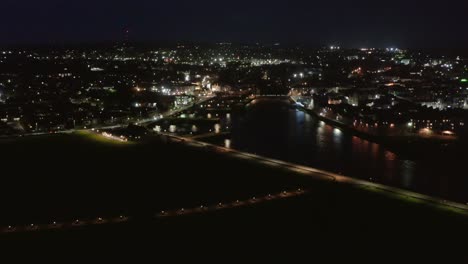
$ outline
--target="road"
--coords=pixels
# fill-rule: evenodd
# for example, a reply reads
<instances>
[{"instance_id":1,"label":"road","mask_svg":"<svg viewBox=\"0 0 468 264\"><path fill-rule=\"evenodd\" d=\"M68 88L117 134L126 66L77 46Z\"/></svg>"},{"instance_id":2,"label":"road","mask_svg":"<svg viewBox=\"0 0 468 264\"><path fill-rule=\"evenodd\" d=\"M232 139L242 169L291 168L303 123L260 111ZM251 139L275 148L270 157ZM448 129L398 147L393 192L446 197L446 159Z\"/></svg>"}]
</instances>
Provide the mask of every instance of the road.
<instances>
[{"instance_id":1,"label":"road","mask_svg":"<svg viewBox=\"0 0 468 264\"><path fill-rule=\"evenodd\" d=\"M1 136L0 134L0 139L2 138L6 139L11 138L17 138L35 136L39 136L57 134L69 134L83 129L71 129L69 130L65 130L50 132L39 132L23 134L7 136Z\"/></svg>"},{"instance_id":2,"label":"road","mask_svg":"<svg viewBox=\"0 0 468 264\"><path fill-rule=\"evenodd\" d=\"M166 118L194 107L194 106L205 102L215 97L216 96L207 96L209 97L204 97L200 100L193 104L179 109L174 110L170 110L160 115L159 118L151 118L140 120L135 124L139 125L143 125L160 119Z\"/></svg>"},{"instance_id":3,"label":"road","mask_svg":"<svg viewBox=\"0 0 468 264\"><path fill-rule=\"evenodd\" d=\"M265 157L254 154L239 151L203 142L201 142L188 138L181 137L166 133L161 134L167 136L175 141L194 147L207 149L237 158L251 160L268 166L285 168L296 173L300 173L314 178L320 180L332 181L337 183L346 184L378 190L386 192L400 198L412 198L424 203L460 210L468 215L468 204L463 204L442 199L394 187L384 185L372 182L349 177L309 167L288 162Z\"/></svg>"},{"instance_id":4,"label":"road","mask_svg":"<svg viewBox=\"0 0 468 264\"><path fill-rule=\"evenodd\" d=\"M167 210L163 210L154 214L154 217L158 219L161 218L182 216L187 215L200 214L223 210L250 206L282 199L286 199L303 195L307 193L308 191L300 187L299 189L287 190L277 193L259 196L253 196L248 199L238 200L227 202L220 201L220 202L209 205L201 205L191 208L182 208ZM82 217L66 222L57 222L53 220L46 224L40 224L32 223L28 225L11 225L0 227L0 234L16 233L40 231L51 230L59 230L98 225L124 223L136 218L135 217L124 215L119 216L107 217L98 216L92 217Z\"/></svg>"},{"instance_id":5,"label":"road","mask_svg":"<svg viewBox=\"0 0 468 264\"><path fill-rule=\"evenodd\" d=\"M7 139L8 138L28 137L33 136L39 136L55 134L69 134L77 131L97 129L101 130L102 129L106 130L107 129L114 129L121 128L127 126L127 124L115 124L117 125L103 126L96 126L88 128L71 129L67 130L63 130L51 132L38 132L16 135L8 136L4 136L0 135L0 139L3 138ZM170 110L166 112L161 114L157 119L153 118L143 119L136 122L137 125L144 125L159 119L166 118L176 114L184 111L198 104L200 104L212 99L215 96L207 96L209 97L204 97L195 103L191 105L175 110Z\"/></svg>"}]
</instances>

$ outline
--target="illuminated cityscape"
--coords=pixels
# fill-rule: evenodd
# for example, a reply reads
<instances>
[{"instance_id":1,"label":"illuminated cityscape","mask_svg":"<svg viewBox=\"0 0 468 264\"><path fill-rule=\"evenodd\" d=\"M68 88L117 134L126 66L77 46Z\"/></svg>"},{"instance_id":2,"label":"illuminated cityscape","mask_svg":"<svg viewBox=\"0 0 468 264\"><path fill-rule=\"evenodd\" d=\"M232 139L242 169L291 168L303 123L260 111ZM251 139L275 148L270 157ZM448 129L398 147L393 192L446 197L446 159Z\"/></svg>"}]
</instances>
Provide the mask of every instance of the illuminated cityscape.
<instances>
[{"instance_id":1,"label":"illuminated cityscape","mask_svg":"<svg viewBox=\"0 0 468 264\"><path fill-rule=\"evenodd\" d=\"M131 246L151 238L165 245L157 250L203 247L202 253L228 243L270 247L271 241L278 241L276 247L288 252L301 246L313 248L305 238L339 249L343 247L361 251L368 246L394 241L433 250L407 253L421 262L439 257L446 263L464 263L468 257L462 241L468 233L468 179L466 171L468 156L468 38L445 30L463 28L457 19L463 15L451 9L396 2L384 9L374 3L350 4L302 3L285 7L260 1L222 11L227 3L156 3L141 1L140 8L117 1L112 14L105 3L85 2L73 4L74 12L56 3L29 3L24 21L13 22L10 13L0 19L8 27L0 26L0 139L2 167L2 218L0 222L0 238L12 243L39 240L87 243L101 237ZM400 260L407 255L396 248L369 252L366 257L391 255ZM22 3L7 3L11 10L23 10ZM54 19L46 18L34 24L41 14L54 14ZM362 256L335 256L349 262ZM21 33L27 25L41 33ZM90 7L88 18L77 15ZM440 244L449 245L453 251L445 251ZM421 28L421 18L431 29ZM68 10L69 18L57 10Z\"/></svg>"}]
</instances>

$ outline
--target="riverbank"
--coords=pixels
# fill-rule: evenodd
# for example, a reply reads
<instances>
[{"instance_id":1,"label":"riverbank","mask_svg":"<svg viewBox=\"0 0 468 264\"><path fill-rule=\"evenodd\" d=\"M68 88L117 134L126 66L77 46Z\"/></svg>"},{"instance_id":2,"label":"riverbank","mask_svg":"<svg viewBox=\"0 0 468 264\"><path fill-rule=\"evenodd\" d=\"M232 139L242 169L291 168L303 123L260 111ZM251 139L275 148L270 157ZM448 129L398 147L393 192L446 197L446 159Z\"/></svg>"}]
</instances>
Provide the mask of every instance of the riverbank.
<instances>
[{"instance_id":1,"label":"riverbank","mask_svg":"<svg viewBox=\"0 0 468 264\"><path fill-rule=\"evenodd\" d=\"M280 166L283 170L288 170L292 173L299 173L313 178L317 180L324 180L336 183L342 183L352 185L367 190L383 192L387 195L397 198L413 199L418 201L420 203L425 203L439 207L457 211L468 216L468 205L449 201L439 198L421 194L397 188L376 183L353 178L301 165L265 157L250 153L243 152L223 147L205 142L201 142L188 138L169 135L163 135L175 140L175 142L186 144L192 147L207 148L212 151L237 158L244 159L275 167Z\"/></svg>"},{"instance_id":2,"label":"riverbank","mask_svg":"<svg viewBox=\"0 0 468 264\"><path fill-rule=\"evenodd\" d=\"M466 149L455 146L439 146L440 149L424 141L409 144L404 139L398 142L399 149L390 146L398 145L393 142L383 145L381 140L370 138L365 135L359 135L370 140L363 139L346 128L339 128L331 124L327 125L324 119L320 120L316 115L302 111L283 98L279 100L274 98L259 98L242 111L235 112L232 116L231 135L224 138L202 139L203 141L225 147L225 139L229 139L230 147L233 149L316 168L359 179L378 183L463 203L468 201L466 194L467 179L463 173L466 160Z\"/></svg>"},{"instance_id":3,"label":"riverbank","mask_svg":"<svg viewBox=\"0 0 468 264\"><path fill-rule=\"evenodd\" d=\"M460 141L449 139L451 140L446 140L435 138L428 138L416 136L412 137L408 136L381 136L375 135L358 130L353 127L321 115L313 110L302 107L297 107L302 111L313 116L319 120L362 139L378 144L393 152L394 152L404 157L412 159L417 159L422 156L425 157L429 152L433 155L448 155L459 156L462 149L456 144L461 142Z\"/></svg>"},{"instance_id":4,"label":"riverbank","mask_svg":"<svg viewBox=\"0 0 468 264\"><path fill-rule=\"evenodd\" d=\"M170 137L165 140L155 137L136 144L114 146L82 134L71 134L32 138L6 143L0 141L0 147L10 155L2 155L2 160L10 165L3 169L8 178L3 180L2 203L3 216L0 225L22 228L35 224L24 232L1 234L0 239L19 241L34 239L77 241L117 234L121 237L134 237L128 241L140 241L141 236L154 236L165 241L176 234L179 241L198 231L200 235L220 234L218 241L228 240L237 234L245 238L254 238L259 231L272 237L295 241L303 241L304 236L310 236L319 242L327 238L342 239L351 238L355 243L359 241L381 241L405 238L420 245L436 243L434 239L452 247L464 239L468 228L467 216L457 208L420 199L411 193L395 193L376 185L348 184L342 176L281 161L217 147L184 138ZM304 191L303 195L282 199L268 199L289 190ZM65 224L63 229L53 227L53 221ZM171 217L160 217L163 211L167 212ZM244 206L234 206L237 200Z\"/></svg>"}]
</instances>

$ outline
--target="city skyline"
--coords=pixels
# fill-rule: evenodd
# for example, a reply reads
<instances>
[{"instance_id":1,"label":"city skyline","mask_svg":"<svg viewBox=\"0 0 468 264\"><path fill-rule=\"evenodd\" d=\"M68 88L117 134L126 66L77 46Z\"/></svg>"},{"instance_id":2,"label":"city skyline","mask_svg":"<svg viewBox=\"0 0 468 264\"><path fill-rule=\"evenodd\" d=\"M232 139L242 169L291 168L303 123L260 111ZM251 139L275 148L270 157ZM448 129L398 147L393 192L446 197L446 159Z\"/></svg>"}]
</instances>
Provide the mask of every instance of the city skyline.
<instances>
[{"instance_id":1,"label":"city skyline","mask_svg":"<svg viewBox=\"0 0 468 264\"><path fill-rule=\"evenodd\" d=\"M192 261L219 252L227 258L254 251L263 261L277 253L288 254L288 258L303 254L309 260L327 259L324 263L385 260L426 262L465 263L468 258L465 242L468 226L468 41L465 33L467 2L449 0L439 3L394 0L385 2L361 1L251 1L175 0L171 1L3 0L0 21L0 121L1 199L0 238L24 252L13 259L28 255L38 258L28 247L46 247L47 260L61 251L56 244L75 251L62 260L86 254L82 249L89 246L106 255L106 261L131 251L134 259L142 255L143 246L150 246L151 259L190 257ZM101 250L111 245L113 254ZM319 242L327 251L314 246Z\"/></svg>"}]
</instances>

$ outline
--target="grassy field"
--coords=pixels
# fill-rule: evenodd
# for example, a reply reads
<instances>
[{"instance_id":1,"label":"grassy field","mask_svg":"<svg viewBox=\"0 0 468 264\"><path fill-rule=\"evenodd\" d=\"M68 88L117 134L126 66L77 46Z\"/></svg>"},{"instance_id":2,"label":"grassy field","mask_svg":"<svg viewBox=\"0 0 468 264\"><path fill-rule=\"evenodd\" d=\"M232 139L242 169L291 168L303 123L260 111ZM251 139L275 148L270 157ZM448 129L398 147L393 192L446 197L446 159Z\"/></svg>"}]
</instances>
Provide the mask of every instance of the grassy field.
<instances>
[{"instance_id":1,"label":"grassy field","mask_svg":"<svg viewBox=\"0 0 468 264\"><path fill-rule=\"evenodd\" d=\"M295 188L301 185L300 181L290 180L286 182L279 174L265 168L260 168L254 164L242 164L239 171L237 163L213 153L196 150L174 144L165 144L156 139L138 143L129 143L111 140L91 133L80 132L72 135L56 135L44 137L35 137L1 141L2 159L4 166L2 197L10 202L4 205L5 215L0 219L0 223L7 224L12 223L47 222L57 218L70 218L112 214L150 215L161 210L195 205L264 194L268 192L280 191L284 188Z\"/></svg>"},{"instance_id":2,"label":"grassy field","mask_svg":"<svg viewBox=\"0 0 468 264\"><path fill-rule=\"evenodd\" d=\"M248 161L238 160L208 151L195 149L175 143L165 143L156 138L137 143L126 143L104 139L100 136L85 132L68 135L58 135L7 140L0 140L2 168L1 201L2 214L0 225L36 223L121 214L133 216L133 221L125 224L85 228L79 228L75 230L4 235L4 239L20 241L24 239L87 239L119 233L120 238L138 239L136 233L145 237L154 235L175 243L174 233L189 240L210 234L214 241L245 238L249 240L282 239L288 243L301 241L305 238L311 242L326 241L340 247L359 246L352 241L391 241L427 246L450 245L457 254L452 256L465 257L464 251L456 251L468 234L468 217L464 214L425 204L373 190L326 182L320 182L280 169L273 169ZM246 207L190 216L185 216L156 220L152 217L154 213L164 210L225 202L273 193L295 188L309 189L309 195Z\"/></svg>"},{"instance_id":3,"label":"grassy field","mask_svg":"<svg viewBox=\"0 0 468 264\"><path fill-rule=\"evenodd\" d=\"M121 146L126 146L134 144L134 142L130 141L125 142L102 136L101 134L85 130L80 131L74 132L75 137L76 136L81 136L81 138L85 140L85 144L92 141L99 143L103 145L116 146L114 147Z\"/></svg>"}]
</instances>

